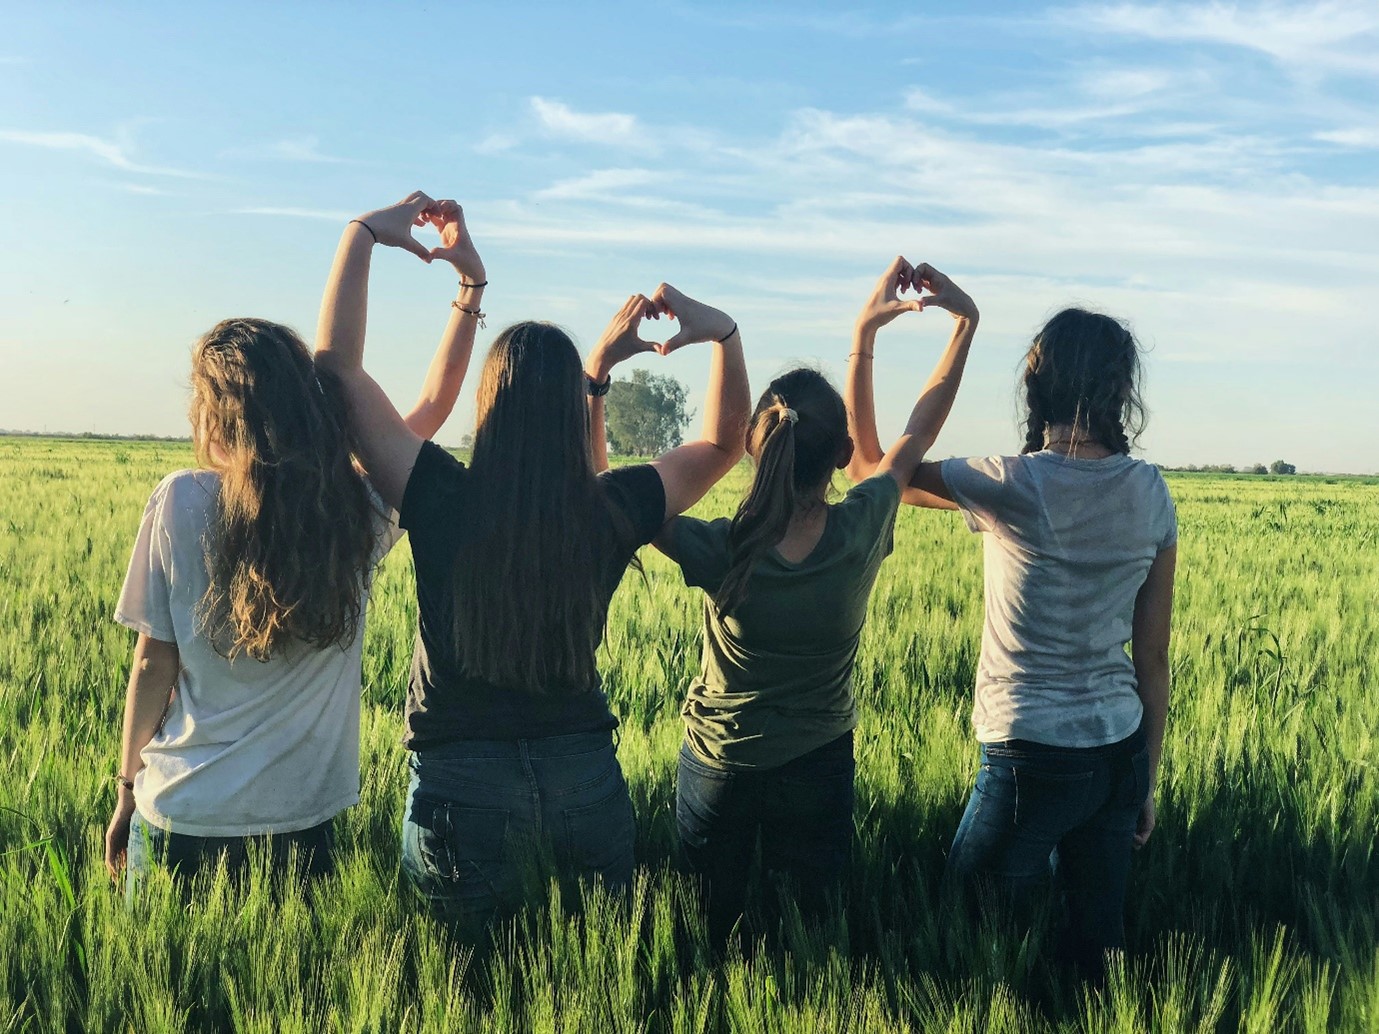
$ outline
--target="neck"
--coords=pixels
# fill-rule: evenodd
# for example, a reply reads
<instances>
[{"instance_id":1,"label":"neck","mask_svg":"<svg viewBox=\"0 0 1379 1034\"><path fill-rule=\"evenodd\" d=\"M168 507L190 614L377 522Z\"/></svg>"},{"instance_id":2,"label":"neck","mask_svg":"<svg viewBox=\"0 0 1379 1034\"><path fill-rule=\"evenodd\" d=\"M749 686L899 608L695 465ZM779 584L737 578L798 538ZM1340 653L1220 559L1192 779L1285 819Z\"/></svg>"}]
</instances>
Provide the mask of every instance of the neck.
<instances>
[{"instance_id":1,"label":"neck","mask_svg":"<svg viewBox=\"0 0 1379 1034\"><path fill-rule=\"evenodd\" d=\"M1084 458L1103 458L1111 455L1113 451L1098 440L1090 436L1086 429L1070 424L1051 424L1046 426L1044 434L1044 449L1069 456L1080 456Z\"/></svg>"}]
</instances>

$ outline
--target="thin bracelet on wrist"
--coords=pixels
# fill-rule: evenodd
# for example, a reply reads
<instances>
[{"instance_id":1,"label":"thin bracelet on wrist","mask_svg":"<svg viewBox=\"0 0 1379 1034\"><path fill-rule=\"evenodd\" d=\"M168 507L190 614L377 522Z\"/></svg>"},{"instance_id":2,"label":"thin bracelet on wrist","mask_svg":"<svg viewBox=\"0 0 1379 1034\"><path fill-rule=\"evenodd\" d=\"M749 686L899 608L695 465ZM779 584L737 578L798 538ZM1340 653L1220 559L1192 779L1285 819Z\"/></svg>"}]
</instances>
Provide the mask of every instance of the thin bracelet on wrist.
<instances>
[{"instance_id":1,"label":"thin bracelet on wrist","mask_svg":"<svg viewBox=\"0 0 1379 1034\"><path fill-rule=\"evenodd\" d=\"M849 359L855 356L859 356L870 359L874 359L874 353L859 351L854 351L849 354Z\"/></svg>"},{"instance_id":2,"label":"thin bracelet on wrist","mask_svg":"<svg viewBox=\"0 0 1379 1034\"><path fill-rule=\"evenodd\" d=\"M126 777L122 774L116 774L112 779L121 787L128 790L133 791L134 787L134 782Z\"/></svg>"},{"instance_id":3,"label":"thin bracelet on wrist","mask_svg":"<svg viewBox=\"0 0 1379 1034\"><path fill-rule=\"evenodd\" d=\"M355 220L350 220L348 225L353 224L358 224L368 231L368 232L376 245L378 242L378 238L376 232L365 222L361 219L353 219Z\"/></svg>"},{"instance_id":4,"label":"thin bracelet on wrist","mask_svg":"<svg viewBox=\"0 0 1379 1034\"><path fill-rule=\"evenodd\" d=\"M726 334L716 339L720 343L724 343L731 338L734 334L738 333L738 324L734 322L732 329Z\"/></svg>"},{"instance_id":5,"label":"thin bracelet on wrist","mask_svg":"<svg viewBox=\"0 0 1379 1034\"><path fill-rule=\"evenodd\" d=\"M462 278L459 282L460 288L476 289L486 287L489 282L485 279L484 281L475 283L466 283Z\"/></svg>"},{"instance_id":6,"label":"thin bracelet on wrist","mask_svg":"<svg viewBox=\"0 0 1379 1034\"><path fill-rule=\"evenodd\" d=\"M475 317L479 328L486 328L486 314L477 308L472 309L463 305L457 300L452 300L451 307L463 314Z\"/></svg>"}]
</instances>

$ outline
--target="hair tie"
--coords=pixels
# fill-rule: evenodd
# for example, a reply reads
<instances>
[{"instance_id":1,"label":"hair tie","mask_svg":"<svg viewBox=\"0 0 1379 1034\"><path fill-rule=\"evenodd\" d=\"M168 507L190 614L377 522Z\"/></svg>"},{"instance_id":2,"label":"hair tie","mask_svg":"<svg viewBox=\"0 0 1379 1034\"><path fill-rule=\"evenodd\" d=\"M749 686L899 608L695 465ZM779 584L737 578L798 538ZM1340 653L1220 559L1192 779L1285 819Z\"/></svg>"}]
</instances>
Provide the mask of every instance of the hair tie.
<instances>
[{"instance_id":1,"label":"hair tie","mask_svg":"<svg viewBox=\"0 0 1379 1034\"><path fill-rule=\"evenodd\" d=\"M782 419L793 425L798 423L799 417L797 411L792 408L787 407L783 407L780 411Z\"/></svg>"}]
</instances>

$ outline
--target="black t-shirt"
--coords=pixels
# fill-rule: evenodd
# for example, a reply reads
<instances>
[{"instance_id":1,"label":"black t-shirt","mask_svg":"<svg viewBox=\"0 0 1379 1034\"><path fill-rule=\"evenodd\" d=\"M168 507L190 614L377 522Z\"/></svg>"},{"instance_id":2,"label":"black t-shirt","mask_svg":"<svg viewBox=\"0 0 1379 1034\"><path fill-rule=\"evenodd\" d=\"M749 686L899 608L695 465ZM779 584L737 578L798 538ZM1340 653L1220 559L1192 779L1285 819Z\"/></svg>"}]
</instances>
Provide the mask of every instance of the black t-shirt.
<instances>
[{"instance_id":1,"label":"black t-shirt","mask_svg":"<svg viewBox=\"0 0 1379 1034\"><path fill-rule=\"evenodd\" d=\"M462 463L429 440L422 446L406 487L398 522L408 531L415 569L419 622L408 692L404 745L414 750L458 740L534 738L614 729L617 724L598 679L587 687L556 687L538 696L519 687L498 685L463 673L455 647L453 606L455 558L472 523L466 516L473 477ZM665 520L665 492L658 472L647 464L607 471L597 479L607 502L626 516L626 531L602 539L599 589L605 610L636 550L654 538Z\"/></svg>"}]
</instances>

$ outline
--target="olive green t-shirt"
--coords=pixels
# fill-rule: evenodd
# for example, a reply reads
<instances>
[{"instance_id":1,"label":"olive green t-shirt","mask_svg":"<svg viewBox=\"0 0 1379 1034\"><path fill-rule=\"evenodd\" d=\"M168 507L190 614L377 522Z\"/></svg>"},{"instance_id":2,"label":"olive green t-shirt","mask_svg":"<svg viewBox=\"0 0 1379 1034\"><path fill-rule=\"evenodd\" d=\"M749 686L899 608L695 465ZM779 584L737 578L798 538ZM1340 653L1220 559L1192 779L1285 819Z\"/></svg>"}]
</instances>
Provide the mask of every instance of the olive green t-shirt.
<instances>
[{"instance_id":1,"label":"olive green t-shirt","mask_svg":"<svg viewBox=\"0 0 1379 1034\"><path fill-rule=\"evenodd\" d=\"M862 481L829 509L825 528L814 550L800 563L789 563L773 548L758 562L748 582L747 595L731 616L721 614L711 600L729 569L728 518L709 521L680 517L669 528L671 553L682 570L686 583L706 590L702 671L691 685L682 711L689 747L705 763L727 769L774 768L828 743L857 724L851 677L869 599L881 562L893 549L893 527L899 503L899 485L887 474Z\"/></svg>"}]
</instances>

